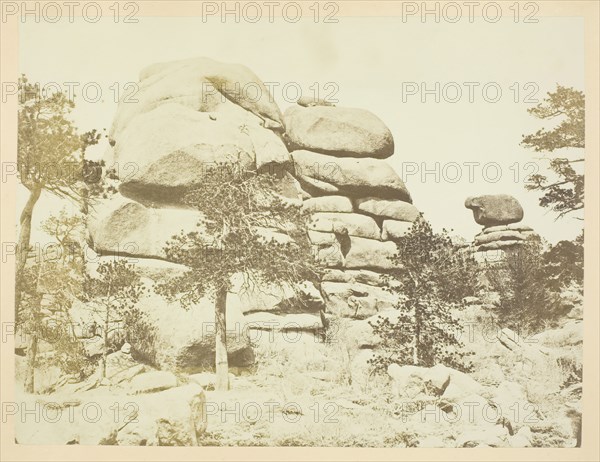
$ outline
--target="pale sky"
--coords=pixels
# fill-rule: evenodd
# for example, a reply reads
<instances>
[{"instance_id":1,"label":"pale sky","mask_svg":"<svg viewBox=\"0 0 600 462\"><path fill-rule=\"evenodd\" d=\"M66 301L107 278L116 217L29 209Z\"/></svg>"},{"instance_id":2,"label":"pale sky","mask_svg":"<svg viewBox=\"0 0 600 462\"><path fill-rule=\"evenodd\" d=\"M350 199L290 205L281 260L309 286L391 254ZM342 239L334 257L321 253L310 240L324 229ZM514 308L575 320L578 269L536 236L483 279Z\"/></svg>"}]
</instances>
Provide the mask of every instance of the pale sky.
<instances>
[{"instance_id":1,"label":"pale sky","mask_svg":"<svg viewBox=\"0 0 600 462\"><path fill-rule=\"evenodd\" d=\"M337 106L360 107L372 111L386 123L395 137L395 154L387 160L400 174L419 168L419 173L403 177L415 203L436 229L447 228L470 240L480 229L462 203L470 195L505 193L517 197L525 211L524 221L550 242L576 237L583 222L568 217L555 222L555 214L538 206L538 194L524 190L523 177L537 165L541 174L546 171L546 162L536 160L537 155L519 146L521 136L552 124L534 118L525 111L534 104L525 102L527 95L540 100L558 84L584 90L583 19L540 17L537 24L514 23L510 18L491 25L483 21L451 23L402 22L399 18L341 18L338 24L311 23L203 23L197 18L139 18L139 24L116 24L110 19L91 24L79 20L55 24L28 22L20 25L20 66L30 79L39 82L80 82L79 88L89 82L98 82L103 94L100 103L85 102L77 89L75 121L82 130L109 128L117 107L113 94L115 81L122 92L127 82L137 82L140 69L152 63L200 56L247 65L264 81L280 83L273 94L282 111L292 104L280 90L287 83L291 99L298 84L306 94L318 87L322 98L336 87ZM434 90L437 81L448 92L437 104L431 94L423 104L420 93L410 96L402 93L412 82ZM33 221L37 222L62 206L55 201L45 199L40 202ZM497 103L485 101L481 88L490 82L488 99L494 99L496 87L503 91ZM435 179L436 162L447 178ZM472 82L474 102L469 102L469 88L463 82ZM462 97L452 104L456 87L462 89ZM100 155L108 145L105 140L93 154ZM433 173L421 177L423 167ZM494 162L500 166L489 165L484 176L484 166ZM471 179L467 163L473 163ZM452 181L459 172L463 175L456 181ZM513 100L519 86L518 101ZM491 181L500 173L497 183Z\"/></svg>"}]
</instances>

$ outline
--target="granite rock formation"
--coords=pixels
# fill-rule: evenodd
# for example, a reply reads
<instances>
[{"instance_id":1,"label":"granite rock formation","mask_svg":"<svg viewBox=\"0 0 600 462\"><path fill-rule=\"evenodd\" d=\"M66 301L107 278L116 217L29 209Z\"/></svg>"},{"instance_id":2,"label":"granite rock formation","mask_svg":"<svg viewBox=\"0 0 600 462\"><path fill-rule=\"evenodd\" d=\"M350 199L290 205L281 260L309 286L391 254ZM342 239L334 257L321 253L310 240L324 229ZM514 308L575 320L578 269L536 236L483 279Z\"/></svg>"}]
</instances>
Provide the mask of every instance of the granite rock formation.
<instances>
[{"instance_id":1,"label":"granite rock formation","mask_svg":"<svg viewBox=\"0 0 600 462\"><path fill-rule=\"evenodd\" d=\"M121 101L109 135L111 147L104 158L109 166L114 163L121 168L119 194L97 206L88 223L89 235L94 249L102 256L135 257L142 271L165 264L165 270L151 272L149 280L157 282L169 274L171 262L165 262L164 246L169 238L181 231L202 230L203 213L187 208L182 199L185 193L198 186L219 162L236 162L251 170L279 172L287 196L312 213L308 231L315 256L328 271L319 288L307 284L302 293L303 303L297 305L288 291L279 289L252 295L230 292L228 301L240 335L231 346L231 365L246 365L251 357L248 333L260 329L293 330L315 333L323 327L321 312L362 320L394 305L395 297L383 290L382 273L391 267L389 259L396 251L394 240L406 234L419 214L403 181L385 159L394 154L394 142L390 131L379 118L367 110L332 106L325 102L303 98L282 114L262 81L246 67L199 58L153 65L141 71L137 103ZM195 328L187 327L174 334L174 325L192 323L191 314L182 314L156 294L151 293L139 306L156 320L162 347L154 356L160 358L160 368L172 369L201 367L211 354L212 344ZM205 301L193 310L200 319L208 319L210 301ZM260 89L258 98L247 98L241 89L249 85ZM168 338L175 339L167 349Z\"/></svg>"}]
</instances>

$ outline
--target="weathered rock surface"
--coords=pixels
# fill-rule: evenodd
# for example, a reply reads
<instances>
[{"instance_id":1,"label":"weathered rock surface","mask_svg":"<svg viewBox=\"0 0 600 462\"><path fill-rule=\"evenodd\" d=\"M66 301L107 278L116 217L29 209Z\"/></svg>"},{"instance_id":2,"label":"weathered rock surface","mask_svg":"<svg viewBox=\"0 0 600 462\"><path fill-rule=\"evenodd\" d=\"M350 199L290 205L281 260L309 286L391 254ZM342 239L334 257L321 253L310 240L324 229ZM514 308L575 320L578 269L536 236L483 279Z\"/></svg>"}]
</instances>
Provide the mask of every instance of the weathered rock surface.
<instances>
[{"instance_id":1,"label":"weathered rock surface","mask_svg":"<svg viewBox=\"0 0 600 462\"><path fill-rule=\"evenodd\" d=\"M296 106L291 107L283 114L290 146L294 149L306 149L331 155L382 158L390 157L393 153L394 147L392 134L382 121L369 111L362 109L316 105L308 107Z\"/></svg>"},{"instance_id":2,"label":"weathered rock surface","mask_svg":"<svg viewBox=\"0 0 600 462\"><path fill-rule=\"evenodd\" d=\"M61 394L47 395L42 399L38 396L25 394L19 397L19 402L27 405L27 409L38 409L37 417L33 416L29 419L15 419L17 444L35 444L64 445L69 444L92 445L157 446L198 446L199 438L206 429L206 399L201 385L191 384L156 393L133 396L113 391L108 392L104 387L86 392L66 395ZM52 417L39 419L39 415L46 415Z\"/></svg>"},{"instance_id":3,"label":"weathered rock surface","mask_svg":"<svg viewBox=\"0 0 600 462\"><path fill-rule=\"evenodd\" d=\"M383 273L379 273L374 271L364 270L349 270L329 269L325 269L321 277L322 281L353 283L359 283L377 286L382 286L386 284L386 279Z\"/></svg>"},{"instance_id":4,"label":"weathered rock surface","mask_svg":"<svg viewBox=\"0 0 600 462\"><path fill-rule=\"evenodd\" d=\"M261 126L244 113L238 118L218 118L214 121L208 114L195 111L177 104L164 104L151 111L141 114L129 122L120 135L114 150L115 161L119 164L121 171L120 191L128 197L165 202L178 202L185 192L200 185L205 177L217 168L225 168L221 164L252 170L271 164L287 164L290 160L287 149L277 135Z\"/></svg>"},{"instance_id":5,"label":"weathered rock surface","mask_svg":"<svg viewBox=\"0 0 600 462\"><path fill-rule=\"evenodd\" d=\"M382 242L382 241L351 236L350 241L351 241L350 248L345 258L345 267L351 269L365 269L388 270L394 267L390 258L397 254L397 247L393 242L389 241Z\"/></svg>"},{"instance_id":6,"label":"weathered rock surface","mask_svg":"<svg viewBox=\"0 0 600 462\"><path fill-rule=\"evenodd\" d=\"M518 231L522 233L532 232L534 231L531 227L524 225L520 223L513 223L508 225L501 225L495 226L485 227L482 232L486 234L491 233L503 231Z\"/></svg>"},{"instance_id":7,"label":"weathered rock surface","mask_svg":"<svg viewBox=\"0 0 600 462\"><path fill-rule=\"evenodd\" d=\"M321 318L317 315L305 313L293 314L282 316L276 314L264 312L249 313L245 318L247 328L251 329L262 330L287 331L300 331L304 330L311 331L316 331L323 328Z\"/></svg>"},{"instance_id":8,"label":"weathered rock surface","mask_svg":"<svg viewBox=\"0 0 600 462\"><path fill-rule=\"evenodd\" d=\"M413 222L418 218L420 213L416 207L410 203L397 200L388 200L371 197L362 198L355 201L358 210L364 213L372 215L381 218L386 218L400 221Z\"/></svg>"},{"instance_id":9,"label":"weathered rock surface","mask_svg":"<svg viewBox=\"0 0 600 462\"><path fill-rule=\"evenodd\" d=\"M272 284L259 287L254 285L240 273L232 276L232 286L228 294L227 300L228 306L245 314L253 312L271 312L275 314L290 313L315 312L323 308L323 299L317 288L311 283L307 281L294 287L289 284Z\"/></svg>"},{"instance_id":10,"label":"weathered rock surface","mask_svg":"<svg viewBox=\"0 0 600 462\"><path fill-rule=\"evenodd\" d=\"M350 213L320 212L312 215L308 228L313 231L328 232L336 234L355 236L373 239L380 239L381 232L376 222L371 218L365 215Z\"/></svg>"},{"instance_id":11,"label":"weathered rock surface","mask_svg":"<svg viewBox=\"0 0 600 462\"><path fill-rule=\"evenodd\" d=\"M175 375L168 371L152 371L137 375L131 380L129 393L133 394L150 393L164 390L176 387L177 385L177 379Z\"/></svg>"},{"instance_id":12,"label":"weathered rock surface","mask_svg":"<svg viewBox=\"0 0 600 462\"><path fill-rule=\"evenodd\" d=\"M328 232L309 231L309 238L312 244L314 256L321 265L325 267L340 267L344 266L345 260L345 256L344 252L348 251L350 243L350 238L347 236L337 236L336 234Z\"/></svg>"},{"instance_id":13,"label":"weathered rock surface","mask_svg":"<svg viewBox=\"0 0 600 462\"><path fill-rule=\"evenodd\" d=\"M303 107L322 106L335 106L335 104L323 99L314 97L314 96L303 95L297 100L297 104Z\"/></svg>"},{"instance_id":14,"label":"weathered rock surface","mask_svg":"<svg viewBox=\"0 0 600 462\"><path fill-rule=\"evenodd\" d=\"M325 196L321 197L316 197L305 200L303 204L304 209L310 212L342 212L349 213L353 212L353 208L351 200L344 196Z\"/></svg>"},{"instance_id":15,"label":"weathered rock surface","mask_svg":"<svg viewBox=\"0 0 600 462\"><path fill-rule=\"evenodd\" d=\"M160 105L175 103L199 112L225 112L232 109L245 110L263 120L266 127L278 130L283 130L282 115L271 94L261 80L249 69L242 65L219 62L208 58L194 58L150 65L140 72L140 81L133 99L125 95L121 102L111 130L111 137L118 141L120 131L136 116L149 111Z\"/></svg>"},{"instance_id":16,"label":"weathered rock surface","mask_svg":"<svg viewBox=\"0 0 600 462\"><path fill-rule=\"evenodd\" d=\"M413 224L412 222L392 220L384 220L382 226L382 233L381 237L383 241L390 240L395 240L399 239L403 237L409 233L411 229Z\"/></svg>"},{"instance_id":17,"label":"weathered rock surface","mask_svg":"<svg viewBox=\"0 0 600 462\"><path fill-rule=\"evenodd\" d=\"M169 302L159 295L151 292L140 299L137 308L148 317L148 323L152 329L147 337L144 332L135 332L130 341L134 350L144 357L151 358L161 370L176 371L199 371L214 364L215 327L214 314L214 303L206 298L186 309L177 302ZM253 363L254 357L245 327L244 315L233 305L227 309L227 344L230 364L234 366L245 366Z\"/></svg>"},{"instance_id":18,"label":"weathered rock surface","mask_svg":"<svg viewBox=\"0 0 600 462\"><path fill-rule=\"evenodd\" d=\"M497 232L483 233L475 236L474 242L476 245L485 244L496 241L512 241L517 240L519 241L528 239L526 235L518 231L495 231Z\"/></svg>"},{"instance_id":19,"label":"weathered rock surface","mask_svg":"<svg viewBox=\"0 0 600 462\"><path fill-rule=\"evenodd\" d=\"M354 197L367 197L371 196L396 199L412 202L409 192L399 176L386 161L370 158L334 157L305 150L297 150L291 153L294 162L297 174L334 185L345 194Z\"/></svg>"},{"instance_id":20,"label":"weathered rock surface","mask_svg":"<svg viewBox=\"0 0 600 462\"><path fill-rule=\"evenodd\" d=\"M383 288L360 283L326 282L321 283L321 289L326 299L327 303L328 311L338 316L362 319L369 317L381 311L387 310L394 307L397 302L397 296L388 291Z\"/></svg>"},{"instance_id":21,"label":"weathered rock surface","mask_svg":"<svg viewBox=\"0 0 600 462\"><path fill-rule=\"evenodd\" d=\"M465 207L473 211L474 218L477 223L486 226L506 225L512 223L516 223L522 220L524 213L520 203L513 196L502 194L498 195L486 195L466 198Z\"/></svg>"},{"instance_id":22,"label":"weathered rock surface","mask_svg":"<svg viewBox=\"0 0 600 462\"><path fill-rule=\"evenodd\" d=\"M122 197L116 197L98 206L97 210L91 215L88 221L88 228L95 251L101 254L115 254L123 256L135 256L149 258L166 258L165 247L168 241L183 231L188 232L202 230L196 226L203 220L203 215L197 211L185 209L165 208L151 208ZM207 244L211 241L207 236Z\"/></svg>"}]
</instances>

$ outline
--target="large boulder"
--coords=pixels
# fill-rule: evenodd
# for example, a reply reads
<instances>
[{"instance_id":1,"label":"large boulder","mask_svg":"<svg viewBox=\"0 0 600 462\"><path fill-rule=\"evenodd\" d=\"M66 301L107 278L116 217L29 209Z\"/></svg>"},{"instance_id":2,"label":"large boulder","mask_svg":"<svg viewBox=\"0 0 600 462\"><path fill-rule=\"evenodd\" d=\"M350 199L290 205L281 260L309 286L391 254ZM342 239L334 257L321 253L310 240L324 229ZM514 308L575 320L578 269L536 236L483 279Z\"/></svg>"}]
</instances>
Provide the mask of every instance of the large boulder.
<instances>
[{"instance_id":1,"label":"large boulder","mask_svg":"<svg viewBox=\"0 0 600 462\"><path fill-rule=\"evenodd\" d=\"M324 181L313 178L303 175L296 169L295 175L302 189L307 195L311 196L335 195L339 195L341 192L340 188Z\"/></svg>"},{"instance_id":2,"label":"large boulder","mask_svg":"<svg viewBox=\"0 0 600 462\"><path fill-rule=\"evenodd\" d=\"M196 226L203 221L203 215L197 211L186 209L164 208L151 208L122 197L118 196L98 205L88 220L88 229L94 250L100 254L111 254L125 256L134 256L150 258L166 258L165 247L168 241L181 232L202 231L202 227ZM207 244L212 240L207 235Z\"/></svg>"},{"instance_id":3,"label":"large boulder","mask_svg":"<svg viewBox=\"0 0 600 462\"><path fill-rule=\"evenodd\" d=\"M486 227L490 226L505 225L512 223L517 223L523 219L524 212L519 202L513 196L502 194L498 195L486 195L466 198L465 207L473 211L474 218L477 223Z\"/></svg>"},{"instance_id":4,"label":"large boulder","mask_svg":"<svg viewBox=\"0 0 600 462\"><path fill-rule=\"evenodd\" d=\"M214 366L215 354L215 309L213 300L205 298L187 308L182 307L178 301L170 302L152 291L148 291L139 301L136 306L145 317L145 324L143 329L136 328L129 339L134 351L142 357L148 358L163 370L195 372ZM231 366L246 366L254 363L254 357L248 336L245 318L237 306L233 305L227 308L227 349Z\"/></svg>"},{"instance_id":5,"label":"large boulder","mask_svg":"<svg viewBox=\"0 0 600 462\"><path fill-rule=\"evenodd\" d=\"M320 316L313 314L306 313L290 314L282 316L273 313L263 312L256 312L246 315L246 324L248 328L252 330L287 331L319 331L323 326ZM249 335L252 339L252 334Z\"/></svg>"},{"instance_id":6,"label":"large boulder","mask_svg":"<svg viewBox=\"0 0 600 462\"><path fill-rule=\"evenodd\" d=\"M404 183L398 175L386 161L377 159L369 158L334 157L306 150L297 150L292 153L296 173L301 175L336 187L346 195L353 197L367 197L371 196L403 200L407 202L412 202L411 197ZM337 190L329 193L336 194Z\"/></svg>"},{"instance_id":7,"label":"large boulder","mask_svg":"<svg viewBox=\"0 0 600 462\"><path fill-rule=\"evenodd\" d=\"M536 406L529 402L525 388L520 384L513 382L504 381L497 386L492 401L497 408L500 415L504 418L511 422L513 430L518 430L526 423L531 423L539 421L539 418Z\"/></svg>"},{"instance_id":8,"label":"large boulder","mask_svg":"<svg viewBox=\"0 0 600 462\"><path fill-rule=\"evenodd\" d=\"M381 218L390 219L407 222L413 222L418 218L420 213L414 205L400 200L387 200L374 197L368 197L366 198L362 198L355 201L358 210L365 213Z\"/></svg>"},{"instance_id":9,"label":"large boulder","mask_svg":"<svg viewBox=\"0 0 600 462\"><path fill-rule=\"evenodd\" d=\"M133 396L125 394L118 390L99 388L86 392L66 395L60 394L45 395L42 400L38 395L24 394L18 397L17 405L34 412L29 414L30 418L15 419L15 439L18 444L32 444L65 445L69 444L90 445L155 446L198 446L200 437L206 429L206 399L202 387L197 384L190 384L160 392ZM46 417L40 419L40 414Z\"/></svg>"},{"instance_id":10,"label":"large boulder","mask_svg":"<svg viewBox=\"0 0 600 462\"><path fill-rule=\"evenodd\" d=\"M529 233L533 233L534 230L529 226L524 225L520 223L511 223L513 224L504 225L492 226L484 228L483 231L484 234L488 233L492 233L502 231L518 231L525 234Z\"/></svg>"},{"instance_id":11,"label":"large boulder","mask_svg":"<svg viewBox=\"0 0 600 462\"><path fill-rule=\"evenodd\" d=\"M379 118L370 112L363 109L323 106L319 105L307 107L297 106L290 107L284 114L284 119L286 127L286 134L293 149L306 149L331 155L365 157L386 158L392 155L394 150L394 144L391 132Z\"/></svg>"},{"instance_id":12,"label":"large boulder","mask_svg":"<svg viewBox=\"0 0 600 462\"><path fill-rule=\"evenodd\" d=\"M139 446L199 446L199 439L207 428L206 399L202 386L192 383L183 386L156 393L139 396L136 401L138 410L134 420L118 429L115 439L116 445Z\"/></svg>"},{"instance_id":13,"label":"large boulder","mask_svg":"<svg viewBox=\"0 0 600 462\"><path fill-rule=\"evenodd\" d=\"M119 135L114 151L114 161L119 165L121 176L120 192L124 195L144 201L169 202L178 203L185 192L201 185L204 179L216 169L236 166L243 169L265 168L271 164L286 164L290 159L286 147L276 134L260 126L252 115L245 113L224 117L216 117L175 104L163 104L148 112L142 113L129 122Z\"/></svg>"},{"instance_id":14,"label":"large boulder","mask_svg":"<svg viewBox=\"0 0 600 462\"><path fill-rule=\"evenodd\" d=\"M224 109L238 108L255 115L257 119L262 119L265 127L283 131L282 115L272 96L262 81L247 67L237 64L222 63L208 58L194 58L154 64L143 69L140 74L140 79L135 96L128 93L124 94L119 106L111 131L111 138L118 139L121 130L137 115L151 110L162 104L178 104L198 112L214 112L218 113Z\"/></svg>"},{"instance_id":15,"label":"large boulder","mask_svg":"<svg viewBox=\"0 0 600 462\"><path fill-rule=\"evenodd\" d=\"M131 379L129 391L132 394L150 393L164 390L175 387L178 385L176 376L172 372L166 371L150 371L135 376Z\"/></svg>"}]
</instances>

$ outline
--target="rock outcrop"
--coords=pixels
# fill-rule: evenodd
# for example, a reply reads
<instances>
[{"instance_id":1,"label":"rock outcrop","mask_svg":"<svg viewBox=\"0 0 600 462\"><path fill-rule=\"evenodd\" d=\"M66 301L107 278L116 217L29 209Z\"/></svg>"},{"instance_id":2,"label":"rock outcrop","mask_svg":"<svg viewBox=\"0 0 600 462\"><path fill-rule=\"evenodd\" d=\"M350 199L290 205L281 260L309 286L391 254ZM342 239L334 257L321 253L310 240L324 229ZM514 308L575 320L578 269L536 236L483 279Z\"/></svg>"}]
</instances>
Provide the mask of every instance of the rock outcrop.
<instances>
[{"instance_id":1,"label":"rock outcrop","mask_svg":"<svg viewBox=\"0 0 600 462\"><path fill-rule=\"evenodd\" d=\"M474 237L473 245L475 251L493 251L511 249L523 243L528 239L537 235L531 227L519 223L524 215L523 208L514 196L503 195L486 195L466 198L465 207L472 210L476 222L483 226L483 230Z\"/></svg>"},{"instance_id":2,"label":"rock outcrop","mask_svg":"<svg viewBox=\"0 0 600 462\"><path fill-rule=\"evenodd\" d=\"M155 327L155 347L134 338L131 346L145 357L152 357L161 369L192 371L210 363L215 353L210 331L213 306L207 299L186 311L153 292L151 285L186 270L166 260L165 243L180 232L203 231L204 214L188 208L183 201L185 193L197 187L217 168L233 163L246 169L279 173L285 196L312 214L307 225L315 256L324 267L336 271L336 279L323 282L320 287L305 286L300 295L286 289L261 290L255 295L233 290L228 299L229 322L237 331L228 336L231 365L244 366L252 362L250 335L263 330L283 332L291 330L314 333L323 327L320 311L362 320L394 305L396 299L383 289L382 273L392 266L390 259L396 252L395 240L406 234L419 214L403 181L386 160L395 152L392 133L378 117L365 109L332 106L325 102L302 98L282 115L262 81L246 67L200 58L152 65L141 72L136 103L121 101L109 135L112 144L104 159L121 167L118 195L97 205L87 225L94 250L108 258L135 257L138 268L150 282L150 290L138 305ZM259 98L247 98L247 86L259 89ZM168 268L154 272L160 259ZM209 244L212 237L202 234Z\"/></svg>"}]
</instances>

